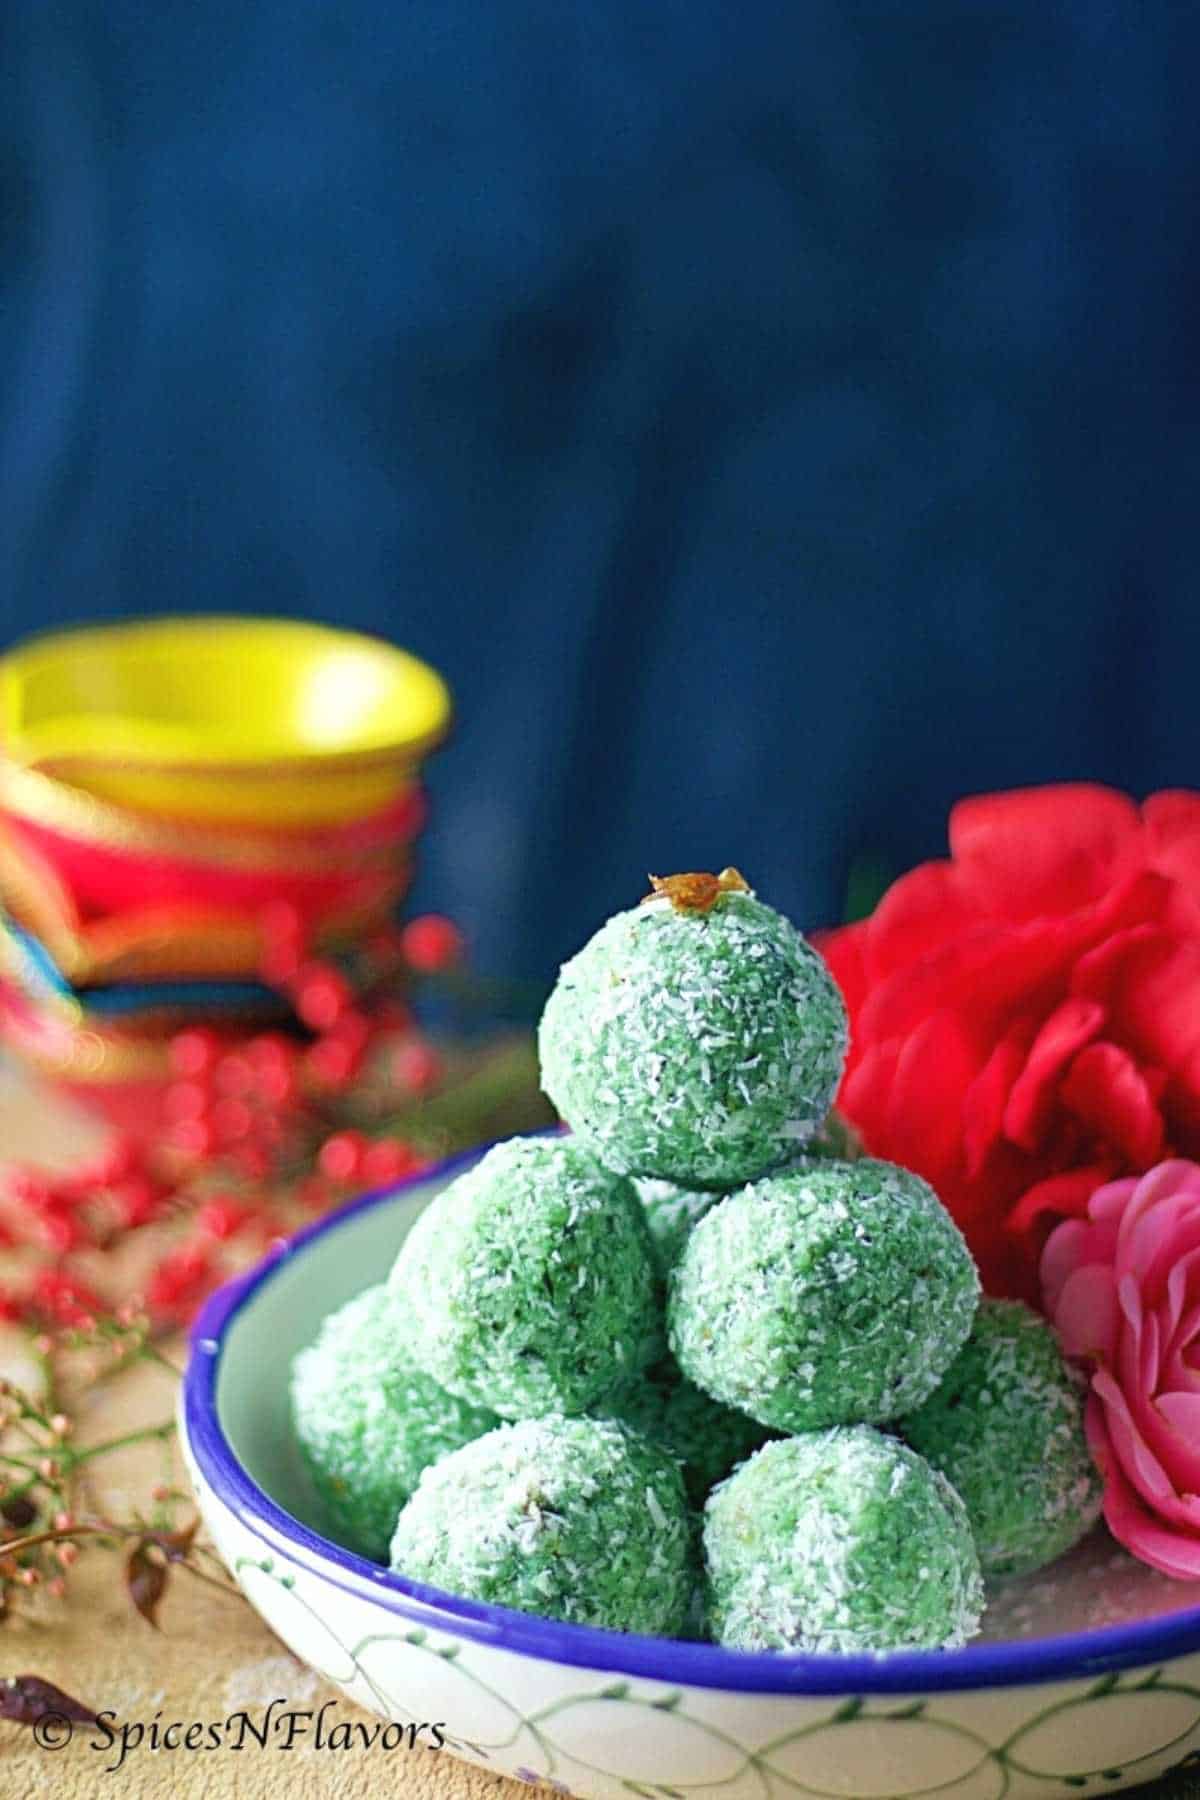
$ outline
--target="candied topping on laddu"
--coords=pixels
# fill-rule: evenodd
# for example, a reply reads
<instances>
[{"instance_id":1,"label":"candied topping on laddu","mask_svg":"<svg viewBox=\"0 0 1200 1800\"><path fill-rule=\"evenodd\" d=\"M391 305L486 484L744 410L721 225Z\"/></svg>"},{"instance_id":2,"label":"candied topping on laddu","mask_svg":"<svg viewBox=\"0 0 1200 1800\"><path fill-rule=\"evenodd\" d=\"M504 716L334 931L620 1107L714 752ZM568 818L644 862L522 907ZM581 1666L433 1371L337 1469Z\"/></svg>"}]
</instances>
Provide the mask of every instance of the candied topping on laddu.
<instances>
[{"instance_id":1,"label":"candied topping on laddu","mask_svg":"<svg viewBox=\"0 0 1200 1800\"><path fill-rule=\"evenodd\" d=\"M649 875L652 892L643 898L642 905L664 896L668 898L676 910L682 913L709 913L723 894L730 892L751 892L749 884L736 868L727 867L717 875L700 872L681 873L664 877Z\"/></svg>"}]
</instances>

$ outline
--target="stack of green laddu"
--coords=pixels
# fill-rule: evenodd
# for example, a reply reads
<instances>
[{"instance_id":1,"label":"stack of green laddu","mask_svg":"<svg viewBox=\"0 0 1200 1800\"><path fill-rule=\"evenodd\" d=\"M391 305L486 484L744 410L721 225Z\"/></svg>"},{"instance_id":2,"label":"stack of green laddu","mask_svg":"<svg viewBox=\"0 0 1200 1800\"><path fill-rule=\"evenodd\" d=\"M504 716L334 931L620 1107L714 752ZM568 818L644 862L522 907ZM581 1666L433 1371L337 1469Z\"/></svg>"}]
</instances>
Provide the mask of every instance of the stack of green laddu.
<instances>
[{"instance_id":1,"label":"stack of green laddu","mask_svg":"<svg viewBox=\"0 0 1200 1800\"><path fill-rule=\"evenodd\" d=\"M1084 1441L1082 1385L1044 1323L1019 1303L984 1299L966 1242L930 1187L911 1171L861 1155L831 1109L848 1050L845 1006L821 958L794 927L730 871L657 879L647 901L610 919L561 971L539 1028L543 1083L571 1132L502 1142L434 1196L405 1241L389 1278L336 1311L293 1365L295 1433L336 1539L408 1577L474 1599L622 1632L710 1637L730 1648L846 1652L959 1646L980 1628L985 1576L1027 1573L1063 1553L1096 1521L1101 1487Z\"/></svg>"}]
</instances>

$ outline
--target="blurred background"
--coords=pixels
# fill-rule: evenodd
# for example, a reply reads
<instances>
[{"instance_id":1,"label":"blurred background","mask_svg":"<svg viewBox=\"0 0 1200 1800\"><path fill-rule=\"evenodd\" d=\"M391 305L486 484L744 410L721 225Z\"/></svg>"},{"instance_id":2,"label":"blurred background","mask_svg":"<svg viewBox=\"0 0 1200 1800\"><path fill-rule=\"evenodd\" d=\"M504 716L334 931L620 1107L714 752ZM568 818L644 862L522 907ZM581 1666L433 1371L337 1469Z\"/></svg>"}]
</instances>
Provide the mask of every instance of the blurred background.
<instances>
[{"instance_id":1,"label":"blurred background","mask_svg":"<svg viewBox=\"0 0 1200 1800\"><path fill-rule=\"evenodd\" d=\"M946 807L962 791L1085 775L1139 790L1198 781L1200 609L1196 594L1200 127L1194 92L1200 12L1089 0L730 7L724 0L406 4L5 0L0 43L0 640L48 625L131 614L233 610L329 619L386 634L442 669L457 696L458 729L429 772L435 807L416 898L460 921L480 969L538 989L606 913L640 896L646 871L738 863L766 896L810 927L839 918L853 891L942 848Z\"/></svg>"}]
</instances>

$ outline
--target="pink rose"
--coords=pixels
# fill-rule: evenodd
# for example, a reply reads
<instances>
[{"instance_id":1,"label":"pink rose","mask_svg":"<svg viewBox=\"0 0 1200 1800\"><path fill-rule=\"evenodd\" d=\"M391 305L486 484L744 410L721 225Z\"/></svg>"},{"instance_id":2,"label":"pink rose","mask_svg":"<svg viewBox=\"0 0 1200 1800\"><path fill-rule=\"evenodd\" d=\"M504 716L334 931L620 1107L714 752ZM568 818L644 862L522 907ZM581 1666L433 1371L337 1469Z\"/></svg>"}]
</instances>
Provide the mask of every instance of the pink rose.
<instances>
[{"instance_id":1,"label":"pink rose","mask_svg":"<svg viewBox=\"0 0 1200 1800\"><path fill-rule=\"evenodd\" d=\"M1043 1299L1066 1353L1094 1364L1086 1413L1088 1441L1105 1481L1104 1516L1113 1535L1137 1557L1172 1577L1200 1580L1200 1163L1172 1158L1142 1176L1110 1182L1092 1193L1085 1217L1060 1223L1048 1240L1041 1259Z\"/></svg>"}]
</instances>

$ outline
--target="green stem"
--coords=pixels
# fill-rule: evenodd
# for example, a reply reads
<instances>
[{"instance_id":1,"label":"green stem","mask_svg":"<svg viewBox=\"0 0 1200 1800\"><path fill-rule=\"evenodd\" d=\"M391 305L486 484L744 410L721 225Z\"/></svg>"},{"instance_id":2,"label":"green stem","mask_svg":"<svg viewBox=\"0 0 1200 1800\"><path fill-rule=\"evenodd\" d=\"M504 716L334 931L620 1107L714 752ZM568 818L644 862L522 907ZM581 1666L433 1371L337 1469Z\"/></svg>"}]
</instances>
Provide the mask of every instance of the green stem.
<instances>
[{"instance_id":1,"label":"green stem","mask_svg":"<svg viewBox=\"0 0 1200 1800\"><path fill-rule=\"evenodd\" d=\"M109 1453L141 1443L156 1441L164 1441L175 1432L175 1421L169 1421L154 1427L143 1428L77 1451L68 1450L63 1459L72 1469Z\"/></svg>"},{"instance_id":2,"label":"green stem","mask_svg":"<svg viewBox=\"0 0 1200 1800\"><path fill-rule=\"evenodd\" d=\"M31 1467L28 1457L0 1450L0 1459L25 1471L29 1471Z\"/></svg>"}]
</instances>

